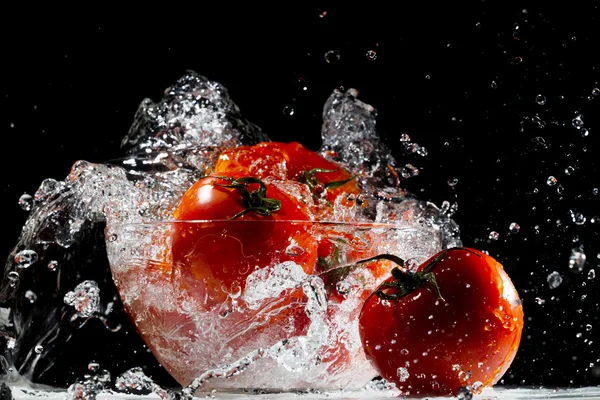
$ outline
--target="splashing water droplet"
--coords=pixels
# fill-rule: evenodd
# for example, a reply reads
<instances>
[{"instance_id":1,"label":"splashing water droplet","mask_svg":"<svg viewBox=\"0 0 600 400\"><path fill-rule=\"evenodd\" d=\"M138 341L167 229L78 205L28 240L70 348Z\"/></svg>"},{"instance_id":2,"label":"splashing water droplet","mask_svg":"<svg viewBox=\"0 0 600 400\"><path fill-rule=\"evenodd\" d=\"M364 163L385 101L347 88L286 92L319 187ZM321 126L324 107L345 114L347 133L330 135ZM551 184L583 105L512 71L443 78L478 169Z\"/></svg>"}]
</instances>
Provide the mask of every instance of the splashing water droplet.
<instances>
[{"instance_id":1,"label":"splashing water droplet","mask_svg":"<svg viewBox=\"0 0 600 400\"><path fill-rule=\"evenodd\" d=\"M569 260L569 267L571 271L577 273L581 272L584 268L586 261L586 256L583 251L583 247L572 248Z\"/></svg>"},{"instance_id":2,"label":"splashing water droplet","mask_svg":"<svg viewBox=\"0 0 600 400\"><path fill-rule=\"evenodd\" d=\"M50 260L47 266L50 271L56 271L58 266L58 261L54 260Z\"/></svg>"},{"instance_id":3,"label":"splashing water droplet","mask_svg":"<svg viewBox=\"0 0 600 400\"><path fill-rule=\"evenodd\" d=\"M588 332L592 330L593 328L594 327L590 324L586 324L586 331L588 331Z\"/></svg>"},{"instance_id":4,"label":"splashing water droplet","mask_svg":"<svg viewBox=\"0 0 600 400\"><path fill-rule=\"evenodd\" d=\"M39 255L35 251L31 250L23 250L15 255L14 260L15 263L18 268L27 268L37 261Z\"/></svg>"},{"instance_id":5,"label":"splashing water droplet","mask_svg":"<svg viewBox=\"0 0 600 400\"><path fill-rule=\"evenodd\" d=\"M9 281L9 285L12 287L16 287L17 284L19 280L19 273L15 271L12 271L7 274L7 277Z\"/></svg>"},{"instance_id":6,"label":"splashing water droplet","mask_svg":"<svg viewBox=\"0 0 600 400\"><path fill-rule=\"evenodd\" d=\"M39 345L36 345L34 349L35 353L40 354L44 351L44 350L43 346Z\"/></svg>"},{"instance_id":7,"label":"splashing water droplet","mask_svg":"<svg viewBox=\"0 0 600 400\"><path fill-rule=\"evenodd\" d=\"M581 128L580 130L581 134L582 137L586 137L589 136L589 129L585 128Z\"/></svg>"},{"instance_id":8,"label":"splashing water droplet","mask_svg":"<svg viewBox=\"0 0 600 400\"><path fill-rule=\"evenodd\" d=\"M494 81L492 81L490 85L492 89L496 89L497 87L497 83Z\"/></svg>"},{"instance_id":9,"label":"splashing water droplet","mask_svg":"<svg viewBox=\"0 0 600 400\"><path fill-rule=\"evenodd\" d=\"M498 232L494 231L491 231L488 237L489 237L490 240L494 240L494 241L498 240L500 236Z\"/></svg>"},{"instance_id":10,"label":"splashing water droplet","mask_svg":"<svg viewBox=\"0 0 600 400\"><path fill-rule=\"evenodd\" d=\"M536 296L535 301L538 305L543 305L546 301L545 299L538 297L537 298Z\"/></svg>"},{"instance_id":11,"label":"splashing water droplet","mask_svg":"<svg viewBox=\"0 0 600 400\"><path fill-rule=\"evenodd\" d=\"M283 111L282 111L284 115L289 116L293 116L295 112L294 108L290 106L286 105L285 107L284 105Z\"/></svg>"},{"instance_id":12,"label":"splashing water droplet","mask_svg":"<svg viewBox=\"0 0 600 400\"><path fill-rule=\"evenodd\" d=\"M588 280L591 280L595 279L596 274L594 269L590 269L587 276Z\"/></svg>"},{"instance_id":13,"label":"splashing water droplet","mask_svg":"<svg viewBox=\"0 0 600 400\"><path fill-rule=\"evenodd\" d=\"M408 372L407 368L403 367L399 367L397 370L397 375L400 382L404 382L410 377L410 373Z\"/></svg>"},{"instance_id":14,"label":"splashing water droplet","mask_svg":"<svg viewBox=\"0 0 600 400\"><path fill-rule=\"evenodd\" d=\"M548 186L555 186L558 182L558 180L553 176L549 176L546 182Z\"/></svg>"},{"instance_id":15,"label":"splashing water droplet","mask_svg":"<svg viewBox=\"0 0 600 400\"><path fill-rule=\"evenodd\" d=\"M377 53L373 50L369 50L368 52L367 50L366 56L369 61L375 61L377 58Z\"/></svg>"},{"instance_id":16,"label":"splashing water droplet","mask_svg":"<svg viewBox=\"0 0 600 400\"><path fill-rule=\"evenodd\" d=\"M285 253L290 256L298 256L302 255L305 251L302 247L294 243L292 243L286 248Z\"/></svg>"},{"instance_id":17,"label":"splashing water droplet","mask_svg":"<svg viewBox=\"0 0 600 400\"><path fill-rule=\"evenodd\" d=\"M562 283L563 279L561 275L556 271L551 272L547 277L547 281L550 288L550 289L554 289L558 287Z\"/></svg>"},{"instance_id":18,"label":"splashing water droplet","mask_svg":"<svg viewBox=\"0 0 600 400\"><path fill-rule=\"evenodd\" d=\"M37 296L33 291L29 290L28 289L25 293L25 297L32 305L37 300Z\"/></svg>"},{"instance_id":19,"label":"splashing water droplet","mask_svg":"<svg viewBox=\"0 0 600 400\"><path fill-rule=\"evenodd\" d=\"M546 103L546 97L544 95L540 94L538 94L535 100L537 104L541 105L545 105Z\"/></svg>"},{"instance_id":20,"label":"splashing water droplet","mask_svg":"<svg viewBox=\"0 0 600 400\"><path fill-rule=\"evenodd\" d=\"M18 201L19 206L24 210L26 211L30 211L32 207L33 203L33 198L31 195L27 194L22 194L24 195L21 195Z\"/></svg>"},{"instance_id":21,"label":"splashing water droplet","mask_svg":"<svg viewBox=\"0 0 600 400\"><path fill-rule=\"evenodd\" d=\"M572 211L573 210L569 210L572 220L576 225L584 225L587 220L585 216L581 213Z\"/></svg>"},{"instance_id":22,"label":"splashing water droplet","mask_svg":"<svg viewBox=\"0 0 600 400\"><path fill-rule=\"evenodd\" d=\"M337 50L330 50L326 52L324 56L327 63L334 64L339 62L341 57L340 52Z\"/></svg>"},{"instance_id":23,"label":"splashing water droplet","mask_svg":"<svg viewBox=\"0 0 600 400\"><path fill-rule=\"evenodd\" d=\"M556 188L557 193L562 194L564 191L564 185L563 187L560 183Z\"/></svg>"},{"instance_id":24,"label":"splashing water droplet","mask_svg":"<svg viewBox=\"0 0 600 400\"><path fill-rule=\"evenodd\" d=\"M99 370L100 366L100 365L98 362L92 361L88 364L88 370L92 372L96 372Z\"/></svg>"},{"instance_id":25,"label":"splashing water droplet","mask_svg":"<svg viewBox=\"0 0 600 400\"><path fill-rule=\"evenodd\" d=\"M583 127L584 123L582 118L584 117L580 114L579 115L575 117L572 121L572 125L577 129L581 129Z\"/></svg>"},{"instance_id":26,"label":"splashing water droplet","mask_svg":"<svg viewBox=\"0 0 600 400\"><path fill-rule=\"evenodd\" d=\"M409 163L404 166L401 170L401 176L406 179L416 176L419 174L419 169L413 165Z\"/></svg>"},{"instance_id":27,"label":"splashing water droplet","mask_svg":"<svg viewBox=\"0 0 600 400\"><path fill-rule=\"evenodd\" d=\"M454 177L453 177L451 178L447 181L447 184L452 187L456 186L458 182L458 178Z\"/></svg>"},{"instance_id":28,"label":"splashing water droplet","mask_svg":"<svg viewBox=\"0 0 600 400\"><path fill-rule=\"evenodd\" d=\"M516 222L512 222L509 227L509 231L512 233L518 233L520 229L520 227Z\"/></svg>"},{"instance_id":29,"label":"splashing water droplet","mask_svg":"<svg viewBox=\"0 0 600 400\"><path fill-rule=\"evenodd\" d=\"M65 294L64 299L65 304L69 305L74 307L79 317L90 317L97 311L98 311L100 299L100 289L95 281L87 280L77 285L74 290Z\"/></svg>"},{"instance_id":30,"label":"splashing water droplet","mask_svg":"<svg viewBox=\"0 0 600 400\"><path fill-rule=\"evenodd\" d=\"M115 381L115 388L121 392L132 392L138 394L144 393L148 394L152 392L154 385L152 379L145 375L143 371L140 367L135 367L118 376Z\"/></svg>"}]
</instances>

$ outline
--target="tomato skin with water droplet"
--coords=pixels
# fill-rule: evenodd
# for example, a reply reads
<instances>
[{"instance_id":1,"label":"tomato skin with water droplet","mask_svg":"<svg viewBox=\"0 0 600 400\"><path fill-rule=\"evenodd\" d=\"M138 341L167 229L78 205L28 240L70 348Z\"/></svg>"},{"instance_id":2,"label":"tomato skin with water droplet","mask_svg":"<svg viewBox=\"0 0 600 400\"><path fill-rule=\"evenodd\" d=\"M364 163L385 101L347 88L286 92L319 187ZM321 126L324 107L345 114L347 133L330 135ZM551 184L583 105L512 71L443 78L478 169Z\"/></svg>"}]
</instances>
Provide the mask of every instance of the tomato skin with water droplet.
<instances>
[{"instance_id":1,"label":"tomato skin with water droplet","mask_svg":"<svg viewBox=\"0 0 600 400\"><path fill-rule=\"evenodd\" d=\"M374 293L366 300L359 318L359 332L366 356L384 379L395 383L404 395L427 396L455 395L460 387L471 386L477 393L482 387L494 385L508 369L517 352L523 328L523 309L517 292L501 264L489 256L474 249L454 248L445 251L445 256L432 268L443 299L439 299L432 284L427 282L400 299L383 300ZM385 294L393 294L396 288L379 287ZM419 270L425 268L439 253L420 266Z\"/></svg>"}]
</instances>

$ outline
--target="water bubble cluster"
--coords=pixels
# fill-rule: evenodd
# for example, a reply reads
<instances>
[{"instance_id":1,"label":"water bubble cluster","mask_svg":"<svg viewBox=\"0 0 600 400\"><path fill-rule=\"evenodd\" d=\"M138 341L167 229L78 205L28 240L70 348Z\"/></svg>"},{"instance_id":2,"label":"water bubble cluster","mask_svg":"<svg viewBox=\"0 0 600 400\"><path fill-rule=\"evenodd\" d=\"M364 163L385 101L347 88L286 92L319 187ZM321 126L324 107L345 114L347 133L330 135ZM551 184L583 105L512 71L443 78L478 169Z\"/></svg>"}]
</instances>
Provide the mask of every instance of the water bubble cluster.
<instances>
[{"instance_id":1,"label":"water bubble cluster","mask_svg":"<svg viewBox=\"0 0 600 400\"><path fill-rule=\"evenodd\" d=\"M77 285L73 291L69 291L64 297L65 304L73 306L78 316L83 317L90 317L98 311L100 302L100 290L98 284L94 281L90 280L86 280Z\"/></svg>"}]
</instances>

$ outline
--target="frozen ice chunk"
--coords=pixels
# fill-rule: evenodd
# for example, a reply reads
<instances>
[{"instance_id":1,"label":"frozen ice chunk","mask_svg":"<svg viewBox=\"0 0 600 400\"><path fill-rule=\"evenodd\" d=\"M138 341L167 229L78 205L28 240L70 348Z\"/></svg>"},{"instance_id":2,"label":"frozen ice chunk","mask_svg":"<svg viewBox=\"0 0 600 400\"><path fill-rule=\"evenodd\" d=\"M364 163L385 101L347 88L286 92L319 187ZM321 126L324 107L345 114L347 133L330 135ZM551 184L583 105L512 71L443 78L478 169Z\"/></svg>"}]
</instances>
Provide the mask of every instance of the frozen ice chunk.
<instances>
[{"instance_id":1,"label":"frozen ice chunk","mask_svg":"<svg viewBox=\"0 0 600 400\"><path fill-rule=\"evenodd\" d=\"M269 140L258 127L241 116L239 108L230 98L226 90L222 85L190 70L165 91L163 99L155 104L149 99L143 100L136 113L133 124L122 142L122 148L130 154L144 153L202 147L220 147L227 144L231 145L252 144Z\"/></svg>"}]
</instances>

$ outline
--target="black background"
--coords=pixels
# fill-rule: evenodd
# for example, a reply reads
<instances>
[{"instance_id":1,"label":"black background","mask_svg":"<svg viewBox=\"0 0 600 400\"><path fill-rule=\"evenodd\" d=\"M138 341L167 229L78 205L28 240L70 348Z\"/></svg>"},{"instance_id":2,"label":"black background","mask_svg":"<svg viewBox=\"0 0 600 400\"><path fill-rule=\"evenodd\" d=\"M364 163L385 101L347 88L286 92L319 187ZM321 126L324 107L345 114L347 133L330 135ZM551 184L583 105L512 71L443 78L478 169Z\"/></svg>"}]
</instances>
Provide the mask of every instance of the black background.
<instances>
[{"instance_id":1,"label":"black background","mask_svg":"<svg viewBox=\"0 0 600 400\"><path fill-rule=\"evenodd\" d=\"M1 202L6 215L1 251L8 255L28 214L16 204L21 193L33 194L44 178L64 179L73 163L80 159L97 162L121 156L119 146L143 97L160 100L163 90L190 69L224 84L246 118L260 126L274 140L297 140L316 150L320 143L321 112L325 101L335 88L357 88L360 99L378 109L378 130L401 164L411 163L420 168L420 175L405 182L405 187L426 201L458 201L457 220L464 244L486 250L504 264L524 300L526 324L520 350L503 383L509 385L582 386L600 383L600 339L598 279L588 279L589 270L599 267L600 250L597 218L600 195L594 195L593 188L599 188L597 135L600 98L592 90L600 87L600 64L598 60L600 11L597 6L571 3L563 7L530 7L478 1L453 7L384 6L369 1L356 6L296 5L279 6L231 5L156 10L152 16L90 13L54 9L32 17L31 13L3 12L1 50L2 59L0 131L1 137ZM583 244L588 262L580 274L568 270L570 249ZM399 138L403 132L428 150L426 158L404 153ZM545 277L557 270L565 279L558 288L551 290ZM339 50L339 63L327 63L324 56L328 50ZM588 136L571 124L581 114ZM584 214L586 224L576 225L569 212ZM545 184L550 175L555 176L564 190ZM508 232L512 221L521 225L518 233ZM487 239L492 230L500 233L497 241ZM459 178L454 190L447 183L449 178ZM370 49L376 53L374 61L365 56Z\"/></svg>"}]
</instances>

